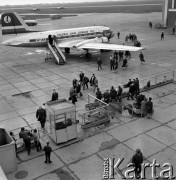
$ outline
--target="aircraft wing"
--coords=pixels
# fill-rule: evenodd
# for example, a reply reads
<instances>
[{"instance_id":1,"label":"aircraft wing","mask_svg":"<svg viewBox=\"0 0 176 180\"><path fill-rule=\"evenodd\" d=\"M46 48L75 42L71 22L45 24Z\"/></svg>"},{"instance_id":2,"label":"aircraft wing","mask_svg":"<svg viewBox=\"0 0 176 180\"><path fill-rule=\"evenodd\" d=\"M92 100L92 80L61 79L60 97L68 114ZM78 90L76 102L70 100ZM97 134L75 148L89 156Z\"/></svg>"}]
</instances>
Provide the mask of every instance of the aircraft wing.
<instances>
[{"instance_id":1,"label":"aircraft wing","mask_svg":"<svg viewBox=\"0 0 176 180\"><path fill-rule=\"evenodd\" d=\"M90 43L84 44L76 48L81 49L97 49L110 50L125 51L139 51L147 48L143 47L137 47L131 46L119 45L115 44L101 43L95 43L94 42Z\"/></svg>"},{"instance_id":2,"label":"aircraft wing","mask_svg":"<svg viewBox=\"0 0 176 180\"><path fill-rule=\"evenodd\" d=\"M58 46L61 48L73 48L75 45L84 41L83 39L75 39L77 40L72 40L60 42L59 41Z\"/></svg>"}]
</instances>

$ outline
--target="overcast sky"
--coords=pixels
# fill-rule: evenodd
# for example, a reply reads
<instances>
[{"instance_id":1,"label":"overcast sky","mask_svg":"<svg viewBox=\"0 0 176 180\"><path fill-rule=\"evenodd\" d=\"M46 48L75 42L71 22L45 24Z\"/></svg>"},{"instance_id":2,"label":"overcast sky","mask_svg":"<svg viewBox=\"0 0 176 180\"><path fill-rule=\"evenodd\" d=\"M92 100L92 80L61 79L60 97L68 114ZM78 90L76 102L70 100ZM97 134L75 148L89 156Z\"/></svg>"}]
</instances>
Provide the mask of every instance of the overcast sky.
<instances>
[{"instance_id":1,"label":"overcast sky","mask_svg":"<svg viewBox=\"0 0 176 180\"><path fill-rule=\"evenodd\" d=\"M100 1L98 2L103 1L126 1L124 0L0 0L0 5L16 5L31 4L37 4L44 3L42 4L49 3L65 3L80 2L93 2L98 1L96 2Z\"/></svg>"}]
</instances>

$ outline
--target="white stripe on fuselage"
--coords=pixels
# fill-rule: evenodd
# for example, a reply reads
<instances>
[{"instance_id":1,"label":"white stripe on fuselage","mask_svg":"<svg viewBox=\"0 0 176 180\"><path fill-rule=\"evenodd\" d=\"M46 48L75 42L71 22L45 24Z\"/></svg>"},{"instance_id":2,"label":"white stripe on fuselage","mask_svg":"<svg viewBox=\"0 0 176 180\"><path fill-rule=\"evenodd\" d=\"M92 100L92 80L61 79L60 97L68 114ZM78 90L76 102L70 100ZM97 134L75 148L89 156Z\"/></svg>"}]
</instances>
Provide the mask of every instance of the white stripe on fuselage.
<instances>
[{"instance_id":1,"label":"white stripe on fuselage","mask_svg":"<svg viewBox=\"0 0 176 180\"><path fill-rule=\"evenodd\" d=\"M61 40L63 41L69 38L68 42L71 39L80 38L84 38L84 39L93 37L102 36L104 31L110 31L110 28L102 26L92 26L90 27L77 28L67 29L57 30L41 32L31 33L17 37L17 38L11 40L11 42L16 41L19 43L21 39L21 41L22 43L27 42L30 44L35 44L43 42L44 43L48 41L48 35L52 35L56 36L57 40Z\"/></svg>"}]
</instances>

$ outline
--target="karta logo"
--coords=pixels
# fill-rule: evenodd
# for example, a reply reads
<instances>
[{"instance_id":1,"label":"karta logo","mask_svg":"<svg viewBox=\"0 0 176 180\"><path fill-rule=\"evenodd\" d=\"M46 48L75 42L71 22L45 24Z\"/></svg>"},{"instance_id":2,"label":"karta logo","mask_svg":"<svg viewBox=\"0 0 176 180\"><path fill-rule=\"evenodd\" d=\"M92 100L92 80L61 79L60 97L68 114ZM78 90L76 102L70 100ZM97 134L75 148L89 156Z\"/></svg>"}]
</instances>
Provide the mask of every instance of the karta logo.
<instances>
[{"instance_id":1,"label":"karta logo","mask_svg":"<svg viewBox=\"0 0 176 180\"><path fill-rule=\"evenodd\" d=\"M11 22L11 17L9 16L5 16L4 18L4 22L8 24L9 23Z\"/></svg>"}]
</instances>

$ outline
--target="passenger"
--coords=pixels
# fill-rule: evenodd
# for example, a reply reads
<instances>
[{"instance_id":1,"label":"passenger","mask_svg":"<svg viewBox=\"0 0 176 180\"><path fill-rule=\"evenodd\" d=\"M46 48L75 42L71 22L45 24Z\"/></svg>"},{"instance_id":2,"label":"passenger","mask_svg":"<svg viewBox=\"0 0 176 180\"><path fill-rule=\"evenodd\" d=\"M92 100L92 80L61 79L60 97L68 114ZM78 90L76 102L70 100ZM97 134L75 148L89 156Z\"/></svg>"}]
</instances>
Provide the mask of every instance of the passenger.
<instances>
[{"instance_id":1,"label":"passenger","mask_svg":"<svg viewBox=\"0 0 176 180\"><path fill-rule=\"evenodd\" d=\"M50 160L50 156L52 151L52 149L49 145L49 142L46 143L48 144L44 147L45 155L45 159L46 157L45 163L48 163L46 162L51 163L53 162Z\"/></svg>"},{"instance_id":2,"label":"passenger","mask_svg":"<svg viewBox=\"0 0 176 180\"><path fill-rule=\"evenodd\" d=\"M101 100L102 98L102 94L99 88L97 88L96 97L97 99Z\"/></svg>"},{"instance_id":3,"label":"passenger","mask_svg":"<svg viewBox=\"0 0 176 180\"><path fill-rule=\"evenodd\" d=\"M114 59L112 55L110 55L110 70L114 70Z\"/></svg>"},{"instance_id":4,"label":"passenger","mask_svg":"<svg viewBox=\"0 0 176 180\"><path fill-rule=\"evenodd\" d=\"M114 59L117 60L118 60L118 52L116 50L114 53Z\"/></svg>"},{"instance_id":5,"label":"passenger","mask_svg":"<svg viewBox=\"0 0 176 180\"><path fill-rule=\"evenodd\" d=\"M20 133L19 132L19 137L23 139L24 140L27 138L28 134L30 131L25 129L26 128L22 127Z\"/></svg>"},{"instance_id":6,"label":"passenger","mask_svg":"<svg viewBox=\"0 0 176 180\"><path fill-rule=\"evenodd\" d=\"M41 128L42 129L46 128L45 127L46 119L46 110L41 107L43 106L39 106L39 110L38 108L36 112L36 117L38 120L39 122L40 120Z\"/></svg>"},{"instance_id":7,"label":"passenger","mask_svg":"<svg viewBox=\"0 0 176 180\"><path fill-rule=\"evenodd\" d=\"M144 117L146 113L146 104L147 100L148 99L144 98L141 103L141 117Z\"/></svg>"},{"instance_id":8,"label":"passenger","mask_svg":"<svg viewBox=\"0 0 176 180\"><path fill-rule=\"evenodd\" d=\"M139 83L139 80L140 79L136 78L135 83L135 93L137 96L140 92L140 90L139 85L140 87Z\"/></svg>"},{"instance_id":9,"label":"passenger","mask_svg":"<svg viewBox=\"0 0 176 180\"><path fill-rule=\"evenodd\" d=\"M110 94L108 89L107 88L103 95L104 101L105 103L109 104L110 100Z\"/></svg>"},{"instance_id":10,"label":"passenger","mask_svg":"<svg viewBox=\"0 0 176 180\"><path fill-rule=\"evenodd\" d=\"M123 62L122 68L125 69L127 68L125 67L128 67L127 63L128 65L127 59L124 59Z\"/></svg>"},{"instance_id":11,"label":"passenger","mask_svg":"<svg viewBox=\"0 0 176 180\"><path fill-rule=\"evenodd\" d=\"M146 110L147 118L151 118L153 113L153 104L152 99L153 98L149 97L149 101L146 102Z\"/></svg>"},{"instance_id":12,"label":"passenger","mask_svg":"<svg viewBox=\"0 0 176 180\"><path fill-rule=\"evenodd\" d=\"M134 163L135 170L134 168L135 173L135 177L136 179L140 178L141 168L141 166L143 162L143 155L141 151L139 150L141 149L136 149L136 152L134 156L133 154L132 161L133 165Z\"/></svg>"},{"instance_id":13,"label":"passenger","mask_svg":"<svg viewBox=\"0 0 176 180\"><path fill-rule=\"evenodd\" d=\"M74 89L76 88L78 81L75 77L72 82Z\"/></svg>"},{"instance_id":14,"label":"passenger","mask_svg":"<svg viewBox=\"0 0 176 180\"><path fill-rule=\"evenodd\" d=\"M132 80L130 78L128 84L127 82L127 87L128 87L132 86L130 85L133 84Z\"/></svg>"},{"instance_id":15,"label":"passenger","mask_svg":"<svg viewBox=\"0 0 176 180\"><path fill-rule=\"evenodd\" d=\"M120 37L120 32L118 30L117 34L118 40Z\"/></svg>"},{"instance_id":16,"label":"passenger","mask_svg":"<svg viewBox=\"0 0 176 180\"><path fill-rule=\"evenodd\" d=\"M116 59L114 61L114 68L115 70L118 69L118 59ZM118 56L116 57L118 58Z\"/></svg>"},{"instance_id":17,"label":"passenger","mask_svg":"<svg viewBox=\"0 0 176 180\"><path fill-rule=\"evenodd\" d=\"M164 32L162 32L161 35L161 40L165 39L164 38Z\"/></svg>"},{"instance_id":18,"label":"passenger","mask_svg":"<svg viewBox=\"0 0 176 180\"><path fill-rule=\"evenodd\" d=\"M32 135L34 139L34 142L37 149L37 152L41 150L42 149L40 141L39 134L37 131L37 129L34 129L34 133L33 131Z\"/></svg>"},{"instance_id":19,"label":"passenger","mask_svg":"<svg viewBox=\"0 0 176 180\"><path fill-rule=\"evenodd\" d=\"M89 78L85 76L84 75L83 82L83 90L85 90L85 85L87 88L88 89Z\"/></svg>"},{"instance_id":20,"label":"passenger","mask_svg":"<svg viewBox=\"0 0 176 180\"><path fill-rule=\"evenodd\" d=\"M31 136L32 136L30 132L28 132L27 137L25 140L25 146L27 150L28 155L30 155L31 149Z\"/></svg>"},{"instance_id":21,"label":"passenger","mask_svg":"<svg viewBox=\"0 0 176 180\"><path fill-rule=\"evenodd\" d=\"M133 97L134 99L135 88L134 84L131 84L129 88L129 90L127 100L129 100L130 96L132 100L134 100Z\"/></svg>"},{"instance_id":22,"label":"passenger","mask_svg":"<svg viewBox=\"0 0 176 180\"><path fill-rule=\"evenodd\" d=\"M149 22L149 27L152 28L152 22Z\"/></svg>"},{"instance_id":23,"label":"passenger","mask_svg":"<svg viewBox=\"0 0 176 180\"><path fill-rule=\"evenodd\" d=\"M52 95L52 100L50 101L54 101L58 100L58 94L54 88Z\"/></svg>"},{"instance_id":24,"label":"passenger","mask_svg":"<svg viewBox=\"0 0 176 180\"><path fill-rule=\"evenodd\" d=\"M93 86L94 84L95 78L96 78L94 73L90 79L90 86Z\"/></svg>"},{"instance_id":25,"label":"passenger","mask_svg":"<svg viewBox=\"0 0 176 180\"><path fill-rule=\"evenodd\" d=\"M48 35L48 40L51 45L53 45L53 40L52 35Z\"/></svg>"},{"instance_id":26,"label":"passenger","mask_svg":"<svg viewBox=\"0 0 176 180\"><path fill-rule=\"evenodd\" d=\"M95 76L94 82L93 89L94 87L93 91L95 92L98 87L98 81L96 77Z\"/></svg>"},{"instance_id":27,"label":"passenger","mask_svg":"<svg viewBox=\"0 0 176 180\"><path fill-rule=\"evenodd\" d=\"M142 64L143 61L144 62L145 62L143 53L141 52L140 51L139 58Z\"/></svg>"},{"instance_id":28,"label":"passenger","mask_svg":"<svg viewBox=\"0 0 176 180\"><path fill-rule=\"evenodd\" d=\"M148 81L146 86L148 87L146 88L150 88L151 84L150 86L150 80Z\"/></svg>"},{"instance_id":29,"label":"passenger","mask_svg":"<svg viewBox=\"0 0 176 180\"><path fill-rule=\"evenodd\" d=\"M113 100L117 101L117 92L113 86L112 86L110 90L110 96L111 100Z\"/></svg>"},{"instance_id":30,"label":"passenger","mask_svg":"<svg viewBox=\"0 0 176 180\"><path fill-rule=\"evenodd\" d=\"M76 91L77 95L79 94L81 98L83 95L81 91L81 86L80 82L79 82L76 87Z\"/></svg>"},{"instance_id":31,"label":"passenger","mask_svg":"<svg viewBox=\"0 0 176 180\"><path fill-rule=\"evenodd\" d=\"M72 102L75 106L75 102L77 102L76 91L77 90L72 87L70 90L70 95L69 100L72 100Z\"/></svg>"},{"instance_id":32,"label":"passenger","mask_svg":"<svg viewBox=\"0 0 176 180\"><path fill-rule=\"evenodd\" d=\"M126 41L128 42L129 37L130 36L126 35L125 40Z\"/></svg>"},{"instance_id":33,"label":"passenger","mask_svg":"<svg viewBox=\"0 0 176 180\"><path fill-rule=\"evenodd\" d=\"M120 103L122 98L122 96L121 98L123 90L120 85L119 87L118 85L117 98L117 99Z\"/></svg>"},{"instance_id":34,"label":"passenger","mask_svg":"<svg viewBox=\"0 0 176 180\"><path fill-rule=\"evenodd\" d=\"M80 74L79 75L81 84L82 86L84 75L83 71L82 70Z\"/></svg>"},{"instance_id":35,"label":"passenger","mask_svg":"<svg viewBox=\"0 0 176 180\"><path fill-rule=\"evenodd\" d=\"M102 63L102 61L99 57L97 60L98 68L98 72L100 68L102 71L102 65L101 67Z\"/></svg>"},{"instance_id":36,"label":"passenger","mask_svg":"<svg viewBox=\"0 0 176 180\"><path fill-rule=\"evenodd\" d=\"M119 51L119 61L123 60L123 51Z\"/></svg>"}]
</instances>

